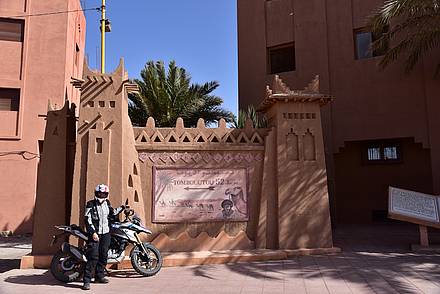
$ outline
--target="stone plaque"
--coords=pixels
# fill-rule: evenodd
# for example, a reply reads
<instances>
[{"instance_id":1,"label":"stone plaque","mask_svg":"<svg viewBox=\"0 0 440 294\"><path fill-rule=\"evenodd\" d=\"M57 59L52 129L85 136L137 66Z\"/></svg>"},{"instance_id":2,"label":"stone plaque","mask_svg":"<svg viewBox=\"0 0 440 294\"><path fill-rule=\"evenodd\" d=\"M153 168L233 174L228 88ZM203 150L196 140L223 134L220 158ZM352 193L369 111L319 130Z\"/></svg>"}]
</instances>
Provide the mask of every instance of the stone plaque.
<instances>
[{"instance_id":1,"label":"stone plaque","mask_svg":"<svg viewBox=\"0 0 440 294\"><path fill-rule=\"evenodd\" d=\"M408 217L430 222L439 223L438 201L439 201L438 197L431 195L421 193L412 191L389 187L389 212L392 213Z\"/></svg>"},{"instance_id":2,"label":"stone plaque","mask_svg":"<svg viewBox=\"0 0 440 294\"><path fill-rule=\"evenodd\" d=\"M247 169L190 169L168 168L155 168L153 174L153 222L163 223L201 222L224 221L245 221L249 220L248 213L247 186Z\"/></svg>"}]
</instances>

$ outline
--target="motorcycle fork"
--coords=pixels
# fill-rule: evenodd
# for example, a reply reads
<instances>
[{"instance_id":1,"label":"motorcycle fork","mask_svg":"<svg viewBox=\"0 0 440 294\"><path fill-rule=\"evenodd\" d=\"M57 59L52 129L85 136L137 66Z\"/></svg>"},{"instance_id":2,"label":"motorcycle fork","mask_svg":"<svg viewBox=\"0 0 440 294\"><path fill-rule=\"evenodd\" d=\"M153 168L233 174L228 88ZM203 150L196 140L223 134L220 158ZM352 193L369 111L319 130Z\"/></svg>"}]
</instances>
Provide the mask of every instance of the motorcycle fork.
<instances>
[{"instance_id":1,"label":"motorcycle fork","mask_svg":"<svg viewBox=\"0 0 440 294\"><path fill-rule=\"evenodd\" d=\"M144 246L143 242L141 241L139 235L136 233L134 233L134 235L137 241L140 245L145 254L148 256L148 253L145 247Z\"/></svg>"}]
</instances>

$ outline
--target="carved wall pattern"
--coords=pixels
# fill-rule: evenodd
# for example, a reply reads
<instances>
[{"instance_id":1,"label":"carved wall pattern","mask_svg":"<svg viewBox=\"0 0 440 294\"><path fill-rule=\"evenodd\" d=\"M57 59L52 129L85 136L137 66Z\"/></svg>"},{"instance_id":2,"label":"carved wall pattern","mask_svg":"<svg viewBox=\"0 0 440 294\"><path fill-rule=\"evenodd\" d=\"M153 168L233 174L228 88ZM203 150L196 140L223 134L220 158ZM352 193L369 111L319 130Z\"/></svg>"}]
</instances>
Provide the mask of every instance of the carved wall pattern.
<instances>
[{"instance_id":1,"label":"carved wall pattern","mask_svg":"<svg viewBox=\"0 0 440 294\"><path fill-rule=\"evenodd\" d=\"M238 163L245 162L251 163L252 162L258 162L264 160L264 155L261 153L254 154L248 153L230 153L224 154L209 152L197 153L199 152L192 153L184 152L163 152L159 153L139 153L139 159L143 162L149 160L154 163L175 163L181 160L187 163L197 163L204 162L208 163L213 162L219 163L224 162L229 163L234 162Z\"/></svg>"},{"instance_id":2,"label":"carved wall pattern","mask_svg":"<svg viewBox=\"0 0 440 294\"><path fill-rule=\"evenodd\" d=\"M297 112L293 113L289 112L290 113L283 113L283 119L290 120L294 119L297 120L312 119L316 119L316 113L301 113Z\"/></svg>"},{"instance_id":3,"label":"carved wall pattern","mask_svg":"<svg viewBox=\"0 0 440 294\"><path fill-rule=\"evenodd\" d=\"M308 131L303 135L303 144L304 160L307 161L315 161L316 159L316 153L315 138L313 134L312 134L310 130L306 130Z\"/></svg>"},{"instance_id":4,"label":"carved wall pattern","mask_svg":"<svg viewBox=\"0 0 440 294\"><path fill-rule=\"evenodd\" d=\"M299 159L299 142L298 135L292 132L292 133L287 134L286 139L287 149L286 147L287 153L287 158L290 160L298 161Z\"/></svg>"},{"instance_id":5,"label":"carved wall pattern","mask_svg":"<svg viewBox=\"0 0 440 294\"><path fill-rule=\"evenodd\" d=\"M286 151L288 160L299 161L301 160L306 161L316 161L316 148L315 135L313 134L313 130L309 129L301 135L301 132L295 132L293 128L291 128L290 132L286 134Z\"/></svg>"}]
</instances>

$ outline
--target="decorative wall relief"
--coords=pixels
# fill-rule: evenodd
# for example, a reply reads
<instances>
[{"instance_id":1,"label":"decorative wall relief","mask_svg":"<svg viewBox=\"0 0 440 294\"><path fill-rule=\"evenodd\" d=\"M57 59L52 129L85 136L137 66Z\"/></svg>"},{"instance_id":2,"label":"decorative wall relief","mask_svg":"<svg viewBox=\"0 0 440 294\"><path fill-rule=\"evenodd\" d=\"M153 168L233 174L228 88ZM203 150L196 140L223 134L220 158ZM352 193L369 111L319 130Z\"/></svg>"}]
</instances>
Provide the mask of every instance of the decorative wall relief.
<instances>
[{"instance_id":1,"label":"decorative wall relief","mask_svg":"<svg viewBox=\"0 0 440 294\"><path fill-rule=\"evenodd\" d=\"M287 153L287 157L289 160L298 161L299 159L299 144L298 135L294 134L296 133L290 132L292 133L288 133L286 137L286 143L287 147L286 149Z\"/></svg>"},{"instance_id":2,"label":"decorative wall relief","mask_svg":"<svg viewBox=\"0 0 440 294\"><path fill-rule=\"evenodd\" d=\"M315 161L316 159L316 153L315 138L313 134L311 133L309 129L308 129L306 133L303 137L303 141L304 159L306 161Z\"/></svg>"},{"instance_id":3,"label":"decorative wall relief","mask_svg":"<svg viewBox=\"0 0 440 294\"><path fill-rule=\"evenodd\" d=\"M139 153L139 159L143 162L149 160L154 163L175 163L181 160L187 163L198 163L203 161L207 163L214 161L217 163L225 162L230 164L233 160L238 163L242 162L246 162L250 163L256 161L261 161L265 158L262 153L255 154L247 153L229 153L225 154L206 152L200 153L196 152L192 153L182 152L164 152L160 153Z\"/></svg>"},{"instance_id":4,"label":"decorative wall relief","mask_svg":"<svg viewBox=\"0 0 440 294\"><path fill-rule=\"evenodd\" d=\"M291 119L300 120L305 120L316 119L316 113L301 113L297 112L293 113L289 112L290 113L283 113L283 118L286 120L293 120Z\"/></svg>"}]
</instances>

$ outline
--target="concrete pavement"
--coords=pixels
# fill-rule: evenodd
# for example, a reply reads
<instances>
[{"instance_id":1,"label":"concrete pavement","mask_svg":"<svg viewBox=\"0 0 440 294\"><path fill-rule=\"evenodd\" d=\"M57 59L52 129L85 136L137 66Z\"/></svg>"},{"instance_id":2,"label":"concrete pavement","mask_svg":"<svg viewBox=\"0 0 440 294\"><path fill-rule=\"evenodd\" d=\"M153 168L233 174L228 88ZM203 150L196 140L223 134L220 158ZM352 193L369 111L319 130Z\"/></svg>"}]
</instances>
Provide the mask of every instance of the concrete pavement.
<instances>
[{"instance_id":1,"label":"concrete pavement","mask_svg":"<svg viewBox=\"0 0 440 294\"><path fill-rule=\"evenodd\" d=\"M92 284L92 293L145 293L309 293L339 293L440 293L440 257L435 255L423 255L403 253L384 253L350 252L332 256L317 256L299 257L284 261L264 262L165 268L155 277L147 278L140 277L133 271L113 272L110 277L110 284ZM0 274L0 293L7 294L30 293L34 294L65 293L78 293L81 283L74 283L67 285L57 282L47 270L15 270Z\"/></svg>"},{"instance_id":2,"label":"concrete pavement","mask_svg":"<svg viewBox=\"0 0 440 294\"><path fill-rule=\"evenodd\" d=\"M287 260L246 263L165 268L155 277L147 278L139 277L134 271L115 271L110 276L110 284L92 284L92 290L87 293L172 293L305 293L309 294L318 293L440 293L440 254L414 254L409 251L409 244L417 241L417 226L394 226L368 227L354 226L352 227L340 227L335 233L335 245L343 248L344 252L336 255L295 257ZM23 270L13 269L0 273L0 294L30 293L35 294L46 293L80 293L81 283L63 284L56 281L47 270ZM439 235L434 232L431 240L438 240Z\"/></svg>"}]
</instances>

